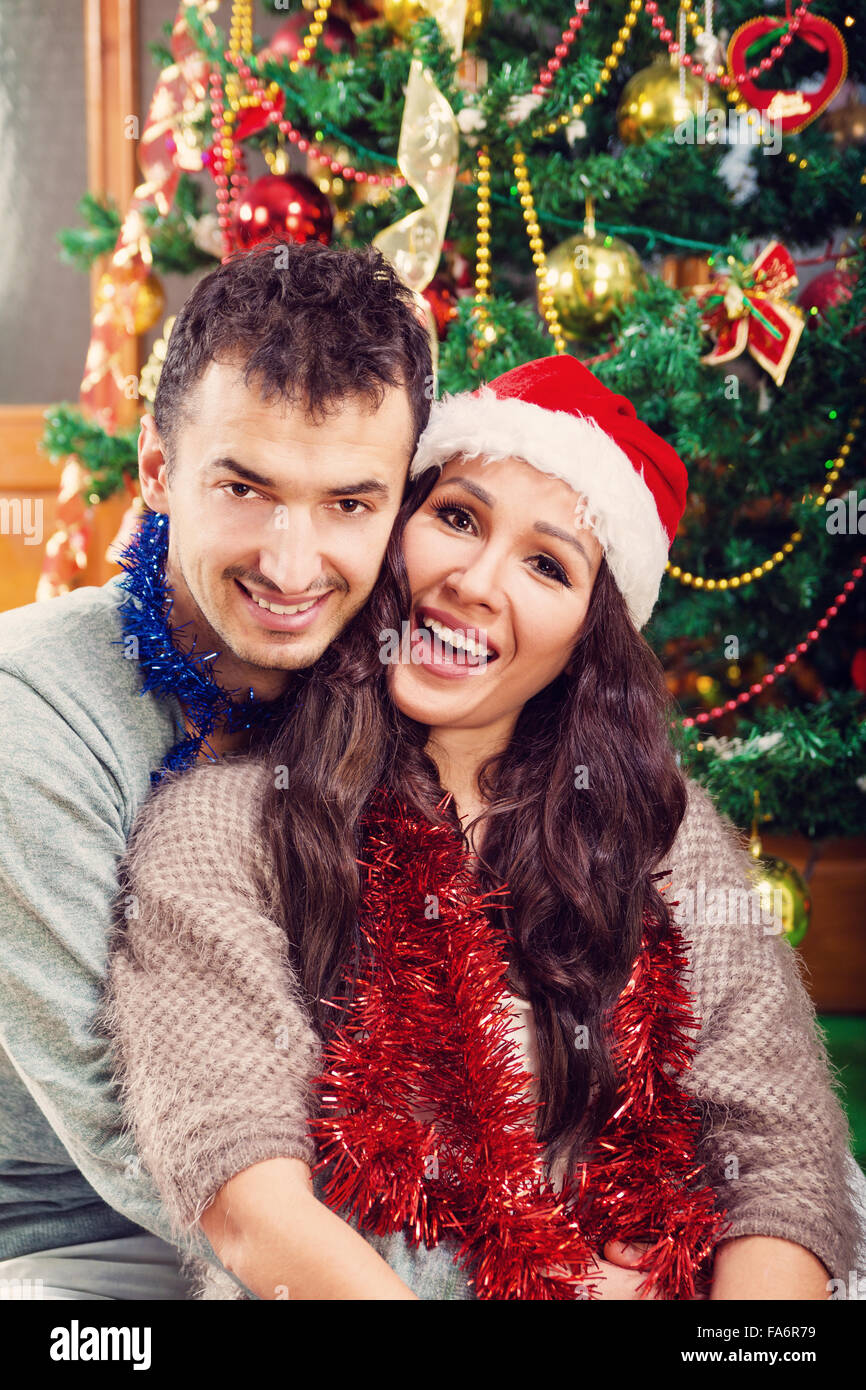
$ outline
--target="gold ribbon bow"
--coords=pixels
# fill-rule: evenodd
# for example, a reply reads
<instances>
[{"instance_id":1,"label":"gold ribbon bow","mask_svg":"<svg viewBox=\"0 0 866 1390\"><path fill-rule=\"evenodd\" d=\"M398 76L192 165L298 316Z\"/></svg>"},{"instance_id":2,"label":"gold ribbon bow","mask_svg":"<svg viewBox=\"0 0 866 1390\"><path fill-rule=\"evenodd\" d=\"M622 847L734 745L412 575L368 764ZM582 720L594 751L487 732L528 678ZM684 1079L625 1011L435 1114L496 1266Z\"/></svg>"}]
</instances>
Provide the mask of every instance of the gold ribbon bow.
<instances>
[{"instance_id":1,"label":"gold ribbon bow","mask_svg":"<svg viewBox=\"0 0 866 1390\"><path fill-rule=\"evenodd\" d=\"M437 271L449 215L458 165L459 133L454 113L431 73L416 56L412 59L407 87L398 150L398 167L422 205L376 235L374 242L413 292L432 332L431 341L435 346L436 336L429 307L420 295ZM424 0L425 7L434 18L457 58L462 52L467 0Z\"/></svg>"}]
</instances>

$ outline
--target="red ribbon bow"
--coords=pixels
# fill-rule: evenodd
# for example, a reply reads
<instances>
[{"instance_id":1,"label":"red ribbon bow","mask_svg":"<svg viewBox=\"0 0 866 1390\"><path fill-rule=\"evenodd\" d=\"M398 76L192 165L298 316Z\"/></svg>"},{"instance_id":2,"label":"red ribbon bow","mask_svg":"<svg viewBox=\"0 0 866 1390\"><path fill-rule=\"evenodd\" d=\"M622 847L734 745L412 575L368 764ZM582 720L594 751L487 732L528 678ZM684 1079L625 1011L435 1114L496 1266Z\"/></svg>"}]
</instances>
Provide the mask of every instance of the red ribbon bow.
<instances>
[{"instance_id":1,"label":"red ribbon bow","mask_svg":"<svg viewBox=\"0 0 866 1390\"><path fill-rule=\"evenodd\" d=\"M730 274L709 284L694 287L700 297L706 326L716 335L715 346L701 361L717 364L733 359L747 350L781 387L805 325L801 312L785 298L798 283L793 260L785 247L776 241L770 243L751 265L744 265L729 258Z\"/></svg>"}]
</instances>

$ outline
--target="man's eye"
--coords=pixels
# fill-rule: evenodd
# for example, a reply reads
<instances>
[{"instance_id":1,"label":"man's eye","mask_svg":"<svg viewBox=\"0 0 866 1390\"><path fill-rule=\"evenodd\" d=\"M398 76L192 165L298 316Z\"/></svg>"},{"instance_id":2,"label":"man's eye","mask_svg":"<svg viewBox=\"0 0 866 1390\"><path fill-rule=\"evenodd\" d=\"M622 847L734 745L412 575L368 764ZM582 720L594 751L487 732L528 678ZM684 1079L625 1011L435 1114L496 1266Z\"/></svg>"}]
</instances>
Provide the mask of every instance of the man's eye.
<instances>
[{"instance_id":1,"label":"man's eye","mask_svg":"<svg viewBox=\"0 0 866 1390\"><path fill-rule=\"evenodd\" d=\"M357 499L345 498L339 500L336 505L346 515L357 515L367 509L366 505Z\"/></svg>"},{"instance_id":2,"label":"man's eye","mask_svg":"<svg viewBox=\"0 0 866 1390\"><path fill-rule=\"evenodd\" d=\"M231 491L233 496L240 498L252 493L250 485L238 482L229 483L229 488ZM240 488L240 492L234 491Z\"/></svg>"}]
</instances>

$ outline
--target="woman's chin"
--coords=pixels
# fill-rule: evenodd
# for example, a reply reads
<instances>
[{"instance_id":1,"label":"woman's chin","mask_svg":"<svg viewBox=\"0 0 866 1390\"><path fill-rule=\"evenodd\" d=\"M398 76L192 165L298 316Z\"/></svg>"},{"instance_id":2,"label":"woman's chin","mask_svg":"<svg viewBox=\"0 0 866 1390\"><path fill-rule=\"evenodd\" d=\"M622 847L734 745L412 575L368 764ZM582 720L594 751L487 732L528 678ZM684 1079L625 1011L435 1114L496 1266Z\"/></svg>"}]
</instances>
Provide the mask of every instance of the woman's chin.
<instances>
[{"instance_id":1,"label":"woman's chin","mask_svg":"<svg viewBox=\"0 0 866 1390\"><path fill-rule=\"evenodd\" d=\"M458 724L466 713L470 700L470 692L465 681L432 674L422 668L398 665L391 668L388 680L389 694L396 708L405 716L419 723L429 725ZM472 701L473 710L477 702Z\"/></svg>"}]
</instances>

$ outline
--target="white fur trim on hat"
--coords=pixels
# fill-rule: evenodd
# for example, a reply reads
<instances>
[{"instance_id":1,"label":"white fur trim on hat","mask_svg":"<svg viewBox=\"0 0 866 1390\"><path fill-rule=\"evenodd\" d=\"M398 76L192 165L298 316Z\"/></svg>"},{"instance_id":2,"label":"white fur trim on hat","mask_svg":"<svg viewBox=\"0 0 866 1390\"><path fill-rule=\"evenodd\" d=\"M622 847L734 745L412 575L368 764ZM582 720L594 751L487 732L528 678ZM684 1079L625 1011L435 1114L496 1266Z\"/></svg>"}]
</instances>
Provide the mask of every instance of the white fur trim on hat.
<instances>
[{"instance_id":1,"label":"white fur trim on hat","mask_svg":"<svg viewBox=\"0 0 866 1390\"><path fill-rule=\"evenodd\" d=\"M523 459L533 467L567 482L581 498L576 507L576 524L593 532L603 549L609 566L638 630L646 624L655 605L670 548L652 492L627 455L594 420L562 411L551 411L518 398L499 398L491 388L485 386L475 395L467 393L444 397L433 404L429 423L421 437L409 474L413 478L459 454L493 460L514 457Z\"/></svg>"}]
</instances>

